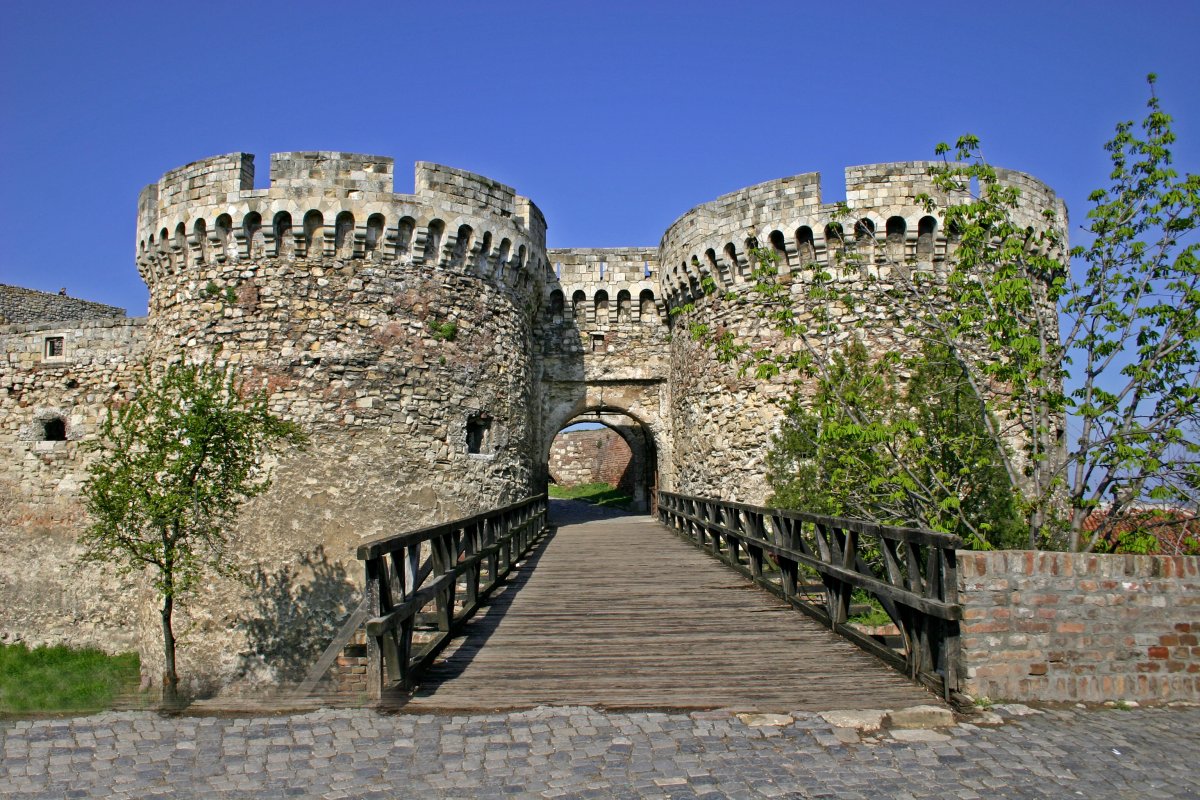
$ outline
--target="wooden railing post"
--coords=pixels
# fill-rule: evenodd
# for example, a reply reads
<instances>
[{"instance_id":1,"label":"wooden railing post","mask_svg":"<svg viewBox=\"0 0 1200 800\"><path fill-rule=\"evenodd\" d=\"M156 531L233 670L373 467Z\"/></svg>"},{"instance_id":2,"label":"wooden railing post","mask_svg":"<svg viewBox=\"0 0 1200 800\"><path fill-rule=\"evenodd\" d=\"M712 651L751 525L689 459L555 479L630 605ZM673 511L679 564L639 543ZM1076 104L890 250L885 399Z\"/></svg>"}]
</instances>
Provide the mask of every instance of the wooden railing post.
<instances>
[{"instance_id":1,"label":"wooden railing post","mask_svg":"<svg viewBox=\"0 0 1200 800\"><path fill-rule=\"evenodd\" d=\"M373 636L367 636L367 687L368 697L377 702L382 698L382 688L384 684L384 667L380 640ZM369 618L383 615L380 604L380 581L378 560L368 560L365 565L366 574L365 593Z\"/></svg>"}]
</instances>

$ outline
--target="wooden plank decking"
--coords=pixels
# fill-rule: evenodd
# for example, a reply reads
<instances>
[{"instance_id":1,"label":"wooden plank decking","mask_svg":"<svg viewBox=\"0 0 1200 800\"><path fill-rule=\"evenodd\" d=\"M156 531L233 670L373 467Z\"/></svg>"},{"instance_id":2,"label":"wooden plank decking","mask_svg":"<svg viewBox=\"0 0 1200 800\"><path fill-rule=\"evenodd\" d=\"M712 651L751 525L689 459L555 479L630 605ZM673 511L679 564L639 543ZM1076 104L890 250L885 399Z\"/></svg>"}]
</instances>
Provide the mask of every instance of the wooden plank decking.
<instances>
[{"instance_id":1,"label":"wooden plank decking","mask_svg":"<svg viewBox=\"0 0 1200 800\"><path fill-rule=\"evenodd\" d=\"M648 516L618 516L580 510L581 504L555 501L551 513L559 531L542 545L466 627L466 636L456 640L423 678L421 686L404 708L412 712L527 708L539 705L588 705L615 708L695 709L725 707L768 711L893 708L940 702L931 694L685 542Z\"/></svg>"}]
</instances>

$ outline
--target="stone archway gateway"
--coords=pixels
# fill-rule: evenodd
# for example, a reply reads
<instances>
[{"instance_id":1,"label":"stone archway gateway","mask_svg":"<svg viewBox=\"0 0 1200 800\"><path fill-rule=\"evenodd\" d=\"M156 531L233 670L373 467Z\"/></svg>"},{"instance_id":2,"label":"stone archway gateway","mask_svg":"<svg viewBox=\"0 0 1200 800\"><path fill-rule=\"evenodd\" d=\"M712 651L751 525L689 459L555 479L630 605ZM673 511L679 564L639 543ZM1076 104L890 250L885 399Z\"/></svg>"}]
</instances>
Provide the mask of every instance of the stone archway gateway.
<instances>
[{"instance_id":1,"label":"stone archway gateway","mask_svg":"<svg viewBox=\"0 0 1200 800\"><path fill-rule=\"evenodd\" d=\"M549 454L550 464L549 478L558 483L566 483L562 476L554 474L556 458L560 471L566 471L573 463L579 474L588 475L596 482L609 482L630 493L633 511L653 514L658 484L658 456L653 433L645 424L635 418L614 409L594 409L575 416L553 438ZM596 435L605 433L620 443L623 450L612 455L618 462L615 471L602 462L614 448ZM579 440L575 446L565 448L557 454L554 448L556 443L573 437ZM569 433L568 428L580 423L595 423L602 426L594 430L577 430ZM588 451L598 447L604 452L585 452L584 442Z\"/></svg>"}]
</instances>

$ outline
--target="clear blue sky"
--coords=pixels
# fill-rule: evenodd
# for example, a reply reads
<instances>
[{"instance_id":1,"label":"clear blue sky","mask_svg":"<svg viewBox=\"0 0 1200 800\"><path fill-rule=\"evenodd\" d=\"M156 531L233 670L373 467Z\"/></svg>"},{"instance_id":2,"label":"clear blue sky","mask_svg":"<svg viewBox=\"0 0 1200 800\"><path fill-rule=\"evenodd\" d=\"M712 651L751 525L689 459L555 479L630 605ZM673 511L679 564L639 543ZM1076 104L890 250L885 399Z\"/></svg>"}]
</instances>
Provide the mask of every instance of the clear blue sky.
<instances>
[{"instance_id":1,"label":"clear blue sky","mask_svg":"<svg viewBox=\"0 0 1200 800\"><path fill-rule=\"evenodd\" d=\"M320 148L395 156L399 191L411 191L411 162L426 159L482 173L533 197L548 217L550 246L656 245L666 226L688 208L744 185L807 171L822 171L826 199L840 199L843 167L863 163L930 158L935 144L969 131L981 136L990 161L1040 176L1067 200L1075 224L1082 222L1087 192L1102 183L1107 168L1102 145L1119 119L1140 118L1146 97L1145 73L1156 71L1165 108L1177 118L1179 168L1200 170L1200 2L1022 2L982 3L548 2L135 3L113 2L6 3L0 32L0 281L111 303L144 315L147 295L133 264L137 192L168 169L215 154L244 150L258 155L259 185L265 185L269 152Z\"/></svg>"}]
</instances>

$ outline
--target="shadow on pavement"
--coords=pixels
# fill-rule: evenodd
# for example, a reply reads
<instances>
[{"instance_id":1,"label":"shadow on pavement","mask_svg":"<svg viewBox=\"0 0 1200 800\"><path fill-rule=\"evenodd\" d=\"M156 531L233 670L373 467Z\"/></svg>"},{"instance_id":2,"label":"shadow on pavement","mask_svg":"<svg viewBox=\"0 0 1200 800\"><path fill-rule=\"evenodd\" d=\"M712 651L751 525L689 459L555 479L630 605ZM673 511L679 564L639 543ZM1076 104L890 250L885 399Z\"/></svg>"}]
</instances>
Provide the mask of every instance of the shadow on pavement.
<instances>
[{"instance_id":1,"label":"shadow on pavement","mask_svg":"<svg viewBox=\"0 0 1200 800\"><path fill-rule=\"evenodd\" d=\"M549 503L549 510L550 524L554 526L563 526L616 518L645 515L618 509L598 506L580 500L560 499L551 499Z\"/></svg>"}]
</instances>

